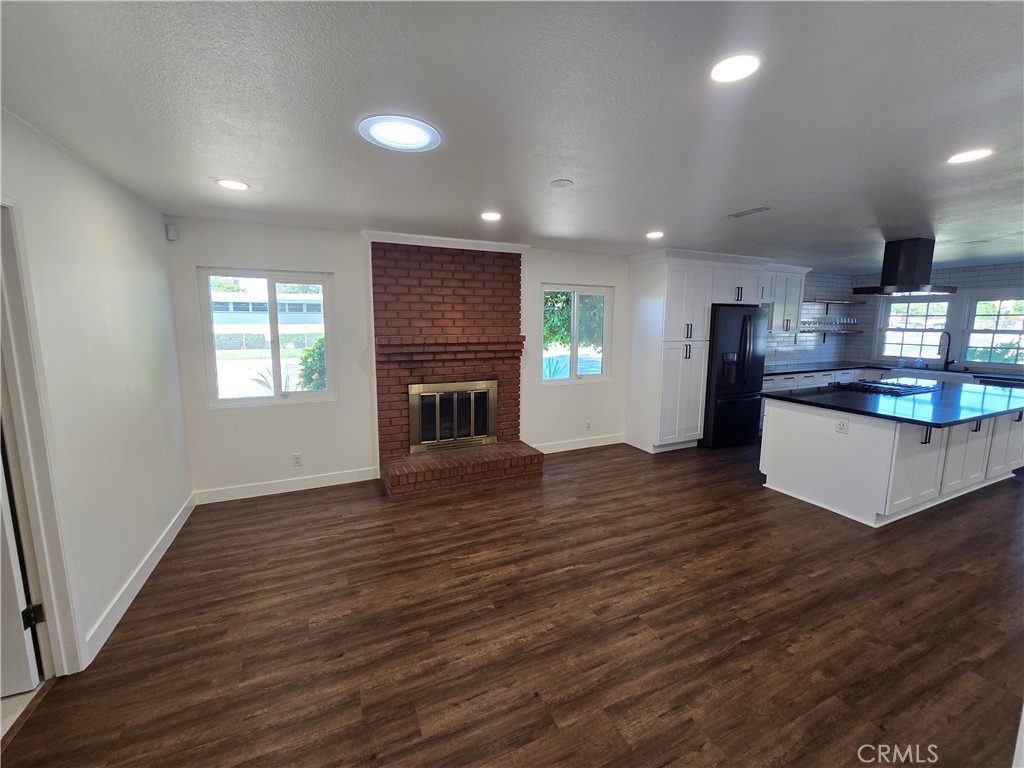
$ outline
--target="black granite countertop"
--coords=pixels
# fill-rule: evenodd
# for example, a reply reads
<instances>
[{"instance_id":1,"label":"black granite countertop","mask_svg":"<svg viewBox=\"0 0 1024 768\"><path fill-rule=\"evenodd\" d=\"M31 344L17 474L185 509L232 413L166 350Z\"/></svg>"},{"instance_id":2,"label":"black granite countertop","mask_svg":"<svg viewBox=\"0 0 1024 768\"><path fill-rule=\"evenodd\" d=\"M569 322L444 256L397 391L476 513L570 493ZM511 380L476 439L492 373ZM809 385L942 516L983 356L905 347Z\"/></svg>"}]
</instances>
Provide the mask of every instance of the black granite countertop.
<instances>
[{"instance_id":1,"label":"black granite countertop","mask_svg":"<svg viewBox=\"0 0 1024 768\"><path fill-rule=\"evenodd\" d=\"M762 397L826 409L933 427L946 427L1012 412L1024 410L1024 389L1002 386L940 382L938 390L921 394L899 396L872 394L834 387L823 387L763 392ZM886 383L931 384L935 382L910 378L889 379Z\"/></svg>"}]
</instances>

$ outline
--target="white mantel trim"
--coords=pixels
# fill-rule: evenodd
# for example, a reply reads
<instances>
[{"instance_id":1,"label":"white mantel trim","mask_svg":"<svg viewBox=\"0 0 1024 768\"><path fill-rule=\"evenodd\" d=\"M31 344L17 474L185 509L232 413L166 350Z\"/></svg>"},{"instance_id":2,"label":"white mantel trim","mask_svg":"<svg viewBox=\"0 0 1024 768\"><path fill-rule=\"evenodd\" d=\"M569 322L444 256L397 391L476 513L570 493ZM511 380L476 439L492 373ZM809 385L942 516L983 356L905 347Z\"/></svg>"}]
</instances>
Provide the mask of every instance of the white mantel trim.
<instances>
[{"instance_id":1,"label":"white mantel trim","mask_svg":"<svg viewBox=\"0 0 1024 768\"><path fill-rule=\"evenodd\" d=\"M362 235L372 242L379 242L472 250L478 250L496 252L514 252L522 254L531 249L530 245L511 243L439 237L400 233L363 230Z\"/></svg>"}]
</instances>

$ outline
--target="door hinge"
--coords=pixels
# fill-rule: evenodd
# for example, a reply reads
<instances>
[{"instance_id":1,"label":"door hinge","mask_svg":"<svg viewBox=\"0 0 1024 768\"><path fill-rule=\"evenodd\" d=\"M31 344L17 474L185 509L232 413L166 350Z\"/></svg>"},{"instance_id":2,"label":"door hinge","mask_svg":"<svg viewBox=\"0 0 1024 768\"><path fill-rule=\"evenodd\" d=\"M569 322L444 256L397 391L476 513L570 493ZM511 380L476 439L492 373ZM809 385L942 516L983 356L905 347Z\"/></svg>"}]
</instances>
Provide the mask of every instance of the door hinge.
<instances>
[{"instance_id":1,"label":"door hinge","mask_svg":"<svg viewBox=\"0 0 1024 768\"><path fill-rule=\"evenodd\" d=\"M44 609L42 604L35 604L29 606L22 611L21 615L24 629L28 629L37 625L45 621Z\"/></svg>"}]
</instances>

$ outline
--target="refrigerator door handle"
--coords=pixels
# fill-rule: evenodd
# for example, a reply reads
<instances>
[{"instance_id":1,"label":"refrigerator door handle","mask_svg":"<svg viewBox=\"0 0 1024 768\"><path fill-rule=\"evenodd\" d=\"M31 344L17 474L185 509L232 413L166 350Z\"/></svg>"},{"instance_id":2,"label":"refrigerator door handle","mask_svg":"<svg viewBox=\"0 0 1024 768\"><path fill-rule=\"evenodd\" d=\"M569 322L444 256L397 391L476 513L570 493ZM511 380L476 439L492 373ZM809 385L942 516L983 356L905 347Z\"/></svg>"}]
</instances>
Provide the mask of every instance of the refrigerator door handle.
<instances>
[{"instance_id":1,"label":"refrigerator door handle","mask_svg":"<svg viewBox=\"0 0 1024 768\"><path fill-rule=\"evenodd\" d=\"M740 378L743 384L747 384L747 378L753 350L752 316L748 314L744 316L741 330L740 347L741 351Z\"/></svg>"}]
</instances>

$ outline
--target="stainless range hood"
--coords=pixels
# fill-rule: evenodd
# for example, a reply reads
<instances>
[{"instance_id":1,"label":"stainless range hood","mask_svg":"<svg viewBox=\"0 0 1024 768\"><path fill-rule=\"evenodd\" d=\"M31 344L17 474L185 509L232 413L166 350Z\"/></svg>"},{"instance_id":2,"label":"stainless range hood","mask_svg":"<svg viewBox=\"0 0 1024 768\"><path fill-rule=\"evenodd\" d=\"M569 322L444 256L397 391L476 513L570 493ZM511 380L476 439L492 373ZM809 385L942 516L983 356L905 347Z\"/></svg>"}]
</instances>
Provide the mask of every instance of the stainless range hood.
<instances>
[{"instance_id":1,"label":"stainless range hood","mask_svg":"<svg viewBox=\"0 0 1024 768\"><path fill-rule=\"evenodd\" d=\"M859 295L908 296L934 294L939 295L956 293L956 287L930 284L931 270L935 240L928 238L911 238L886 242L883 255L883 263L879 286L854 288L853 293Z\"/></svg>"}]
</instances>

